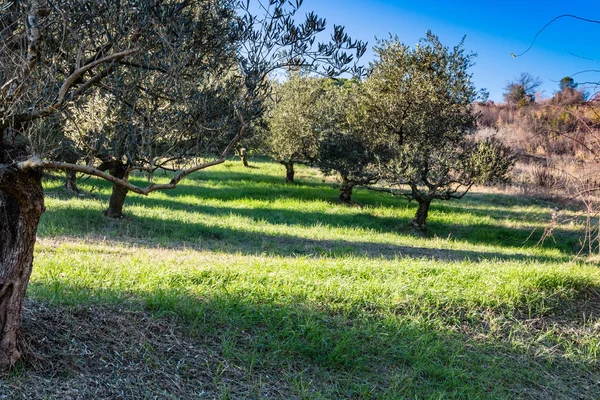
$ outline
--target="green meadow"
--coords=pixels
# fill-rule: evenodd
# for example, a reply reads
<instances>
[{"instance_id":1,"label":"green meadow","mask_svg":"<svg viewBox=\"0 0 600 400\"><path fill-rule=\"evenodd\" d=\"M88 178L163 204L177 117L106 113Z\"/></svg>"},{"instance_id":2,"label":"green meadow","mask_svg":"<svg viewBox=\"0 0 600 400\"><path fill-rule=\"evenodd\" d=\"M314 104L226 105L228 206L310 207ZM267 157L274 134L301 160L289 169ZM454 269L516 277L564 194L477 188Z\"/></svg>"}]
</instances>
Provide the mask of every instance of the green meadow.
<instances>
[{"instance_id":1,"label":"green meadow","mask_svg":"<svg viewBox=\"0 0 600 400\"><path fill-rule=\"evenodd\" d=\"M583 227L575 223L559 227L542 243L538 242L555 208L551 202L510 194L477 189L461 201L433 202L428 224L429 234L419 236L409 226L417 206L401 197L357 189L352 207L337 204L337 184L314 169L299 167L296 185L285 184L283 166L262 160L251 160L252 168L244 168L236 161L198 173L174 190L154 193L147 197L130 194L126 201L125 220L109 220L102 215L110 194L110 185L91 178L79 182L84 198L65 192L60 176L45 179L47 210L40 223L33 273L27 295L23 335L25 358L0 382L0 390L16 398L197 398L364 399L515 399L600 399L600 270L597 264L576 256Z\"/></svg>"}]
</instances>

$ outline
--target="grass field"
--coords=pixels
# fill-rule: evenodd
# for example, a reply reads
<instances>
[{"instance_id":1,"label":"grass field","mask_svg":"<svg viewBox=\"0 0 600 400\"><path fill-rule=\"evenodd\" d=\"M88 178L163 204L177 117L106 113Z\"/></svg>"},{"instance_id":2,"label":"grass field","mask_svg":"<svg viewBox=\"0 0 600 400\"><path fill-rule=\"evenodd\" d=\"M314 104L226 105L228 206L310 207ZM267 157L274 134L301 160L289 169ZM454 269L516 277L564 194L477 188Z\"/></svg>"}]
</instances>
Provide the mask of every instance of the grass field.
<instances>
[{"instance_id":1,"label":"grass field","mask_svg":"<svg viewBox=\"0 0 600 400\"><path fill-rule=\"evenodd\" d=\"M66 193L57 179L47 179L47 211L41 220L33 274L28 292L23 337L25 360L0 380L0 398L219 398L317 398L332 399L469 398L600 399L600 267L573 257L578 248L579 226L562 226L543 246L535 246L552 211L552 203L506 194L475 192L459 202L436 202L431 209L428 236L416 235L408 226L417 206L399 198L359 189L354 198L362 206L348 207L336 203L337 187L310 168L299 168L297 185L284 184L282 166L256 159L249 170L234 162L195 175L176 190L145 196L129 195L126 205L127 220L113 221L101 215L110 193L108 184L91 179L79 183L87 195L83 199Z\"/></svg>"}]
</instances>

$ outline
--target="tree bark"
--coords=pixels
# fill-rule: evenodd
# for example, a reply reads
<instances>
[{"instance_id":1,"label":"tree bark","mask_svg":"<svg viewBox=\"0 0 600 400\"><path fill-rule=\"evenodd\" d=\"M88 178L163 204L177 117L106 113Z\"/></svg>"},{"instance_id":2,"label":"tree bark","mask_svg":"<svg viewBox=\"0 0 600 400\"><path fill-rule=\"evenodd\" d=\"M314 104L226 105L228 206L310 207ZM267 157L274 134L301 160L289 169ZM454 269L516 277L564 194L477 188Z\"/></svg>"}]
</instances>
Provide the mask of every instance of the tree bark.
<instances>
[{"instance_id":1,"label":"tree bark","mask_svg":"<svg viewBox=\"0 0 600 400\"><path fill-rule=\"evenodd\" d=\"M412 222L412 226L418 231L423 233L427 232L426 220L428 216L429 206L430 208L431 200L429 199L417 199L419 206L417 210L416 214Z\"/></svg>"},{"instance_id":2,"label":"tree bark","mask_svg":"<svg viewBox=\"0 0 600 400\"><path fill-rule=\"evenodd\" d=\"M352 183L348 181L347 177L342 177L342 182L340 186L339 193L339 201L342 203L347 204L351 204L352 202L352 198L351 200L353 188L355 185Z\"/></svg>"},{"instance_id":3,"label":"tree bark","mask_svg":"<svg viewBox=\"0 0 600 400\"><path fill-rule=\"evenodd\" d=\"M120 219L124 217L123 210L124 203L129 190L123 186L113 183L112 191L109 203L109 207L104 211L104 215L110 218ZM119 160L108 160L101 164L98 169L102 171L108 170L110 175L120 179L125 179L127 172L127 166Z\"/></svg>"},{"instance_id":4,"label":"tree bark","mask_svg":"<svg viewBox=\"0 0 600 400\"><path fill-rule=\"evenodd\" d=\"M66 174L65 188L70 191L77 193L79 193L79 190L76 183L77 178L77 174L76 171L68 170L64 173Z\"/></svg>"},{"instance_id":5,"label":"tree bark","mask_svg":"<svg viewBox=\"0 0 600 400\"><path fill-rule=\"evenodd\" d=\"M247 168L250 168L247 158L247 152L245 148L241 148L240 151L240 155L242 162L243 166Z\"/></svg>"},{"instance_id":6,"label":"tree bark","mask_svg":"<svg viewBox=\"0 0 600 400\"><path fill-rule=\"evenodd\" d=\"M0 148L0 369L4 370L12 366L20 356L17 342L22 320L24 299L32 268L34 247L36 240L36 234L40 216L45 211L41 177L41 173L34 171L23 172L7 162Z\"/></svg>"},{"instance_id":7,"label":"tree bark","mask_svg":"<svg viewBox=\"0 0 600 400\"><path fill-rule=\"evenodd\" d=\"M286 183L294 183L295 170L294 169L294 163L291 161L288 162L284 161L279 162L286 167Z\"/></svg>"},{"instance_id":8,"label":"tree bark","mask_svg":"<svg viewBox=\"0 0 600 400\"><path fill-rule=\"evenodd\" d=\"M117 184L113 184L111 196L109 202L109 207L103 212L106 217L118 219L119 218L124 218L123 209L124 203L129 190Z\"/></svg>"}]
</instances>

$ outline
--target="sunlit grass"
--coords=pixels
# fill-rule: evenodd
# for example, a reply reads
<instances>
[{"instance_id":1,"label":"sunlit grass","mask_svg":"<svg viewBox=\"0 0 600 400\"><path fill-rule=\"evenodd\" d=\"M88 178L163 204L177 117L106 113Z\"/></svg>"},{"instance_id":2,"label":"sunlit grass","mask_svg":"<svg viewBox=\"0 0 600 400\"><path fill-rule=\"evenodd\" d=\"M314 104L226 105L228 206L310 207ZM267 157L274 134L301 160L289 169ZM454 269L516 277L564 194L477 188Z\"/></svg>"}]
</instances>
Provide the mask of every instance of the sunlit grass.
<instances>
[{"instance_id":1,"label":"sunlit grass","mask_svg":"<svg viewBox=\"0 0 600 400\"><path fill-rule=\"evenodd\" d=\"M408 227L416 206L402 199L359 189L354 198L362 207L348 207L336 203L336 186L312 169L299 168L297 185L284 184L282 166L266 162L254 162L255 169L246 169L232 163L196 175L175 191L128 197L125 211L129 219L114 222L101 216L109 195L109 186L93 180L81 182L86 198L71 197L60 188L60 180L47 181L47 213L43 215L29 297L64 306L103 304L151 311L155 316L176 315L190 337L218 342L223 355L249 374L287 383L292 397L337 398L474 398L545 397L550 389L551 398L594 397L600 377L598 354L600 347L600 269L572 257L578 245L578 225L562 227L542 246L535 246L552 211L550 204L533 199L497 194L475 193L460 202L434 203L429 222L430 233L422 237Z\"/></svg>"}]
</instances>

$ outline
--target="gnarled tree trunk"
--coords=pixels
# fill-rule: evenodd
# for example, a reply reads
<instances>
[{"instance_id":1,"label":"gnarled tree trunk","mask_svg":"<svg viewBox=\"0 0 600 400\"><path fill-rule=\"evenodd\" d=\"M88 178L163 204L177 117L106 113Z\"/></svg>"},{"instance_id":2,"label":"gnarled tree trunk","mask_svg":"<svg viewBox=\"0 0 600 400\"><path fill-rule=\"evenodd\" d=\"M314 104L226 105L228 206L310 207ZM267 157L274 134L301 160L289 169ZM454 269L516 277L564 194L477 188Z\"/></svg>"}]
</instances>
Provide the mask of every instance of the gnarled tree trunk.
<instances>
[{"instance_id":1,"label":"gnarled tree trunk","mask_svg":"<svg viewBox=\"0 0 600 400\"><path fill-rule=\"evenodd\" d=\"M113 183L113 186L108 209L104 211L104 215L110 218L124 218L123 209L124 203L129 190L123 186ZM118 160L109 160L104 162L97 168L105 172L107 169L110 175L120 179L125 179L128 171L127 166L122 162Z\"/></svg>"},{"instance_id":2,"label":"gnarled tree trunk","mask_svg":"<svg viewBox=\"0 0 600 400\"><path fill-rule=\"evenodd\" d=\"M77 179L77 175L76 171L68 170L64 173L66 174L65 188L70 191L77 193L79 193L79 190L76 183Z\"/></svg>"},{"instance_id":3,"label":"gnarled tree trunk","mask_svg":"<svg viewBox=\"0 0 600 400\"><path fill-rule=\"evenodd\" d=\"M34 247L39 219L45 209L41 181L41 173L34 171L22 172L6 157L9 152L5 149L0 148L0 369L6 369L13 365L20 356L17 340L21 325L24 299L32 268ZM4 144L0 138L0 147Z\"/></svg>"},{"instance_id":4,"label":"gnarled tree trunk","mask_svg":"<svg viewBox=\"0 0 600 400\"><path fill-rule=\"evenodd\" d=\"M428 216L428 213L431 202L431 199L418 198L417 201L419 205L415 216L412 222L412 226L418 231L423 233L427 232L426 220Z\"/></svg>"},{"instance_id":5,"label":"gnarled tree trunk","mask_svg":"<svg viewBox=\"0 0 600 400\"><path fill-rule=\"evenodd\" d=\"M346 204L350 204L352 201L351 196L352 198L352 192L355 185L355 184L350 182L345 176L342 176L342 182L340 186L339 193L339 201Z\"/></svg>"},{"instance_id":6,"label":"gnarled tree trunk","mask_svg":"<svg viewBox=\"0 0 600 400\"><path fill-rule=\"evenodd\" d=\"M295 170L294 169L294 163L291 161L280 161L280 164L284 165L286 169L286 183L294 183Z\"/></svg>"},{"instance_id":7,"label":"gnarled tree trunk","mask_svg":"<svg viewBox=\"0 0 600 400\"><path fill-rule=\"evenodd\" d=\"M109 207L104 211L104 215L110 218L124 218L123 208L126 197L128 193L128 189L114 183L109 203Z\"/></svg>"}]
</instances>

